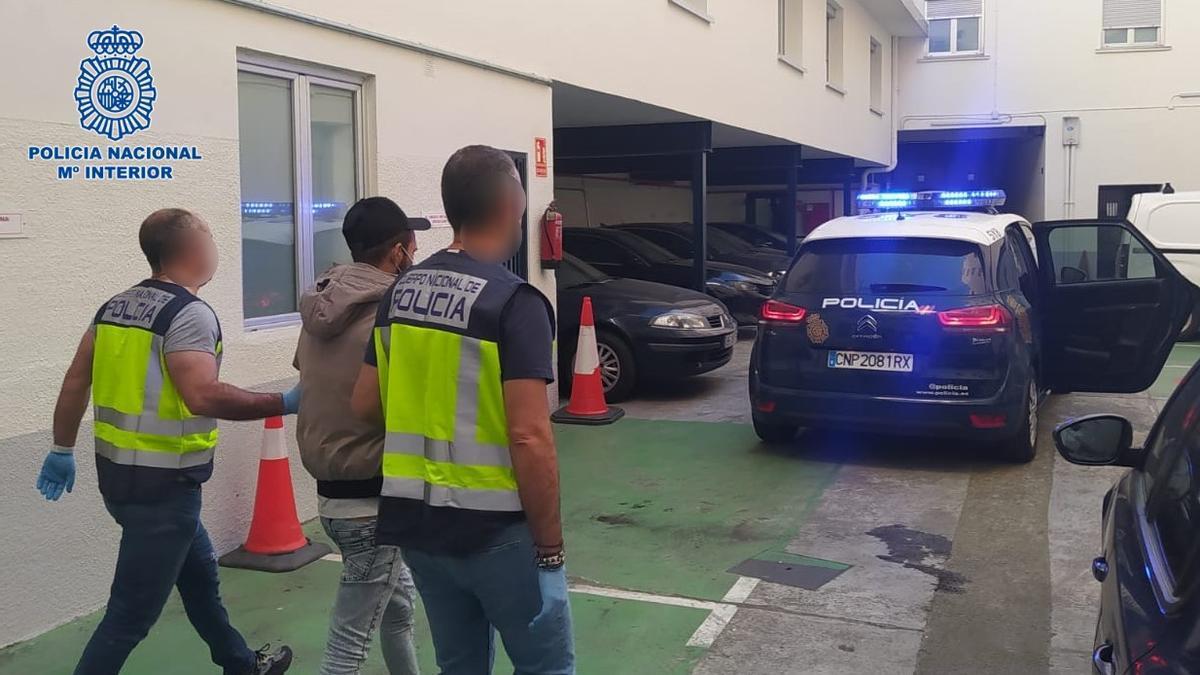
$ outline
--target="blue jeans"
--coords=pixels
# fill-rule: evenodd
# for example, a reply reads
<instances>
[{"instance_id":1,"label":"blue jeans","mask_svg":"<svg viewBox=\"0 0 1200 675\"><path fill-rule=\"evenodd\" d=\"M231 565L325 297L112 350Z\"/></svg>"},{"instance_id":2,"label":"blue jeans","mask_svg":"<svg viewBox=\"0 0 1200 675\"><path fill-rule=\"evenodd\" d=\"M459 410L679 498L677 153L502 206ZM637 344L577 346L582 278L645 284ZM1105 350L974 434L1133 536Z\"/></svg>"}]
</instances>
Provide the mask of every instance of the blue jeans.
<instances>
[{"instance_id":1,"label":"blue jeans","mask_svg":"<svg viewBox=\"0 0 1200 675\"><path fill-rule=\"evenodd\" d=\"M119 672L132 650L144 639L162 611L173 587L178 588L188 620L209 647L212 660L228 675L243 675L254 671L257 659L242 637L231 625L220 598L216 556L208 535L200 521L201 491L200 486L181 484L162 500L149 503L123 504L105 502L107 509L122 529L116 568L105 614L88 643L75 671L76 675L112 675Z\"/></svg>"},{"instance_id":2,"label":"blue jeans","mask_svg":"<svg viewBox=\"0 0 1200 675\"><path fill-rule=\"evenodd\" d=\"M532 622L542 609L541 583L560 583L565 597L566 575L563 569L549 572L537 569L532 538L527 525L522 522L509 527L498 536L493 546L464 557L433 554L407 548L404 552L425 607L442 675L477 675L491 673L494 659L494 629L498 631L517 675L570 675L574 673L574 650L569 604L564 604L536 622ZM552 575L540 580L538 575Z\"/></svg>"},{"instance_id":3,"label":"blue jeans","mask_svg":"<svg viewBox=\"0 0 1200 675\"><path fill-rule=\"evenodd\" d=\"M324 657L320 671L321 675L357 675L368 655L373 633L379 626L383 655L390 675L417 675L419 671L412 635L415 591L409 570L396 546L377 546L375 540L376 518L332 519L322 517L323 528L339 549L343 558L343 571L332 614L330 629Z\"/></svg>"}]
</instances>

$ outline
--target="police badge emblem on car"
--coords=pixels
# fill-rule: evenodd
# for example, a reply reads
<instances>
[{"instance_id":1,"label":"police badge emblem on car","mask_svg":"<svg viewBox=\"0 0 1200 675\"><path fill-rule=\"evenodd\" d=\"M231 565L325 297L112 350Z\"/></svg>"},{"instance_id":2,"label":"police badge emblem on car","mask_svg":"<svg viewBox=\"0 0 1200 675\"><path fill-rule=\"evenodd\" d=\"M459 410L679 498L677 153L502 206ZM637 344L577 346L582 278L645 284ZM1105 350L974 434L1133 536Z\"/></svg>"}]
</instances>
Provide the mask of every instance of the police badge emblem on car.
<instances>
[{"instance_id":1,"label":"police badge emblem on car","mask_svg":"<svg viewBox=\"0 0 1200 675\"><path fill-rule=\"evenodd\" d=\"M829 330L828 326L819 314L813 314L808 317L806 329L807 336L812 343L818 345L824 343L829 337Z\"/></svg>"}]
</instances>

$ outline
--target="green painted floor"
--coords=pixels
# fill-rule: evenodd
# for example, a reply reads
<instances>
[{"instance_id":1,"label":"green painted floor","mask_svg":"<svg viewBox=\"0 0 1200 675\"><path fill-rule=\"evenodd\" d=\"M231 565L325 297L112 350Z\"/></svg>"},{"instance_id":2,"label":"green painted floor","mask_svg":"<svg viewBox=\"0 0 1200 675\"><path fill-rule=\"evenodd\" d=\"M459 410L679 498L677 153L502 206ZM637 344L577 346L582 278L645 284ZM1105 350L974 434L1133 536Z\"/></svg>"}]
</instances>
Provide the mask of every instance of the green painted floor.
<instances>
[{"instance_id":1,"label":"green painted floor","mask_svg":"<svg viewBox=\"0 0 1200 675\"><path fill-rule=\"evenodd\" d=\"M1173 350L1156 382L1148 390L1151 396L1158 398L1167 398L1175 389L1180 381L1200 358L1200 342L1178 343Z\"/></svg>"},{"instance_id":2,"label":"green painted floor","mask_svg":"<svg viewBox=\"0 0 1200 675\"><path fill-rule=\"evenodd\" d=\"M737 579L725 570L747 558L782 547L799 526L837 470L834 465L807 461L798 456L771 452L759 445L751 429L743 425L625 419L610 427L558 427L565 531L569 553L568 570L574 581L664 595L719 600ZM707 616L706 610L572 593L580 673L689 673L704 651L685 644ZM339 564L322 561L286 576L223 569L223 593L234 622L254 647L266 642L288 642L296 652L295 673L316 673L324 642L329 610L340 570ZM176 597L123 672L132 675L213 673L205 646L192 631ZM100 615L96 612L29 641L0 650L0 674L69 674ZM425 672L436 673L430 639L422 617L417 624L418 650ZM386 673L376 647L365 673ZM512 672L500 648L496 672Z\"/></svg>"}]
</instances>

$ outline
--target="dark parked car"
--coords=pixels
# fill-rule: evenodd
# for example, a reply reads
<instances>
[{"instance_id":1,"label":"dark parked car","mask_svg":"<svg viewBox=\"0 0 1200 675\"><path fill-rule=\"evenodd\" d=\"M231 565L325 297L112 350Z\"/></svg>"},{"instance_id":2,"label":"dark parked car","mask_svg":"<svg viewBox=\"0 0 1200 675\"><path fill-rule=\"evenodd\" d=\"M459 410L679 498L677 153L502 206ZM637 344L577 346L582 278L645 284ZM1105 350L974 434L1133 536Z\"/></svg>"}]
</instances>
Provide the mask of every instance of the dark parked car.
<instances>
[{"instance_id":1,"label":"dark parked car","mask_svg":"<svg viewBox=\"0 0 1200 675\"><path fill-rule=\"evenodd\" d=\"M570 227L564 229L564 250L612 277L638 279L691 289L693 278L692 260L679 258L649 241L630 232L607 228ZM706 292L723 303L733 315L739 324L753 324L757 319L759 308L774 290L774 282L753 269L734 265L713 262L707 264Z\"/></svg>"},{"instance_id":2,"label":"dark parked car","mask_svg":"<svg viewBox=\"0 0 1200 675\"><path fill-rule=\"evenodd\" d=\"M591 297L596 328L601 377L608 401L617 401L629 397L639 379L674 379L705 373L725 365L730 359L737 336L737 324L725 308L704 294L686 289L633 279L614 279L568 254L557 271L559 348L559 373L565 379L571 374L580 323L580 312L584 296Z\"/></svg>"},{"instance_id":3,"label":"dark parked car","mask_svg":"<svg viewBox=\"0 0 1200 675\"><path fill-rule=\"evenodd\" d=\"M722 222L710 223L708 227L717 229L741 240L751 246L770 249L777 252L786 254L788 250L787 239L783 234L767 230L755 225L740 223Z\"/></svg>"},{"instance_id":4,"label":"dark parked car","mask_svg":"<svg viewBox=\"0 0 1200 675\"><path fill-rule=\"evenodd\" d=\"M710 227L707 231L707 260L739 265L754 269L772 278L780 276L787 270L789 262L787 255L770 249L752 246L729 234ZM631 232L652 242L680 258L691 259L696 255L694 231L691 223L632 223L607 226L613 229Z\"/></svg>"},{"instance_id":5,"label":"dark parked car","mask_svg":"<svg viewBox=\"0 0 1200 675\"><path fill-rule=\"evenodd\" d=\"M1093 672L1108 675L1135 673L1150 675L1180 675L1200 673L1200 426L1200 366L1192 368L1154 424L1144 448L1133 448L1131 422L1117 415L1095 415L1068 422L1057 429L1054 436L1061 456L1076 464L1132 467L1115 484L1103 500L1100 554L1092 563L1092 573L1103 586L1093 654Z\"/></svg>"},{"instance_id":6,"label":"dark parked car","mask_svg":"<svg viewBox=\"0 0 1200 675\"><path fill-rule=\"evenodd\" d=\"M764 308L750 367L750 394L754 427L764 441L786 441L801 427L833 427L973 439L994 445L1013 461L1030 461L1036 453L1038 405L1043 390L1139 392L1155 381L1191 304L1188 282L1127 223L1119 221L1069 221L1028 224L1013 214L946 213L873 214L835 219L815 229L803 242L794 265ZM1134 249L1149 263L1131 268L1127 259Z\"/></svg>"}]
</instances>

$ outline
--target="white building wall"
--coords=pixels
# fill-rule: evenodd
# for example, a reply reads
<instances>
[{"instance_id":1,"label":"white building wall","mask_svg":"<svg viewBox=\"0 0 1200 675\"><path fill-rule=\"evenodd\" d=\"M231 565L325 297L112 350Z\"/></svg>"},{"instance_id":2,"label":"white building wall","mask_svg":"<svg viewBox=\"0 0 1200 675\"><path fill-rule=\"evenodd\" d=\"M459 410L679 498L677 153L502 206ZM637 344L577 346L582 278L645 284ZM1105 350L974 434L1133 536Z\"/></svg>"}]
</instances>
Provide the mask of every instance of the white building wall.
<instances>
[{"instance_id":1,"label":"white building wall","mask_svg":"<svg viewBox=\"0 0 1200 675\"><path fill-rule=\"evenodd\" d=\"M552 177L538 179L533 172L533 138L552 136L549 86L210 0L32 2L0 0L0 42L16 60L0 72L0 91L21 93L0 97L0 214L21 214L24 237L0 240L0 354L0 522L0 568L5 571L0 590L0 646L26 638L102 605L106 596L119 536L97 493L89 424L80 432L76 489L57 503L47 503L33 487L50 439L51 414L61 377L84 328L102 301L148 275L136 238L139 222L156 207L177 206L195 210L211 224L221 253L221 269L202 294L221 318L225 336L224 380L252 388L283 389L293 382L291 363L297 328L244 331L242 317L237 81L237 50L248 49L366 74L368 193L390 196L412 214L440 212L440 167L454 149L472 142L530 153L530 215L534 221L552 197ZM114 25L143 32L146 42L139 55L149 59L158 93L150 127L113 145L195 145L204 160L175 163L174 181L59 181L54 163L26 160L28 146L110 145L107 140L80 128L73 93L89 32ZM260 425L224 423L214 478L206 485L204 519L219 551L235 547L247 532L259 449ZM301 519L315 517L315 489L296 460L292 466ZM553 277L537 271L537 237L531 237L530 268L534 282L553 297ZM428 254L450 241L446 228L421 235L420 246Z\"/></svg>"},{"instance_id":2,"label":"white building wall","mask_svg":"<svg viewBox=\"0 0 1200 675\"><path fill-rule=\"evenodd\" d=\"M397 0L390 2L331 3L324 0L271 0L271 4L468 54L506 66L536 72L562 82L636 100L702 118L882 164L890 160L891 37L857 0L840 0L844 13L844 96L825 87L825 0L804 0L802 73L778 60L778 4L773 0L708 0L709 24L666 0L608 0L601 2L550 0L509 0L505 2ZM884 117L870 112L870 40L873 36L883 47Z\"/></svg>"},{"instance_id":3,"label":"white building wall","mask_svg":"<svg viewBox=\"0 0 1200 675\"><path fill-rule=\"evenodd\" d=\"M1188 131L1200 125L1200 107L1195 99L1179 98L1178 94L1198 91L1194 65L1200 61L1200 5L1186 0L1164 0L1164 34L1166 48L1136 51L1101 50L1101 1L984 0L984 56L959 59L928 59L922 39L903 39L898 62L900 129L1017 125L1045 125L1044 178L1032 176L1043 192L1043 213L1029 216L1051 218L1096 216L1099 185L1172 182L1178 189L1200 189L1200 166L1193 159L1200 151L1200 136ZM1062 139L1063 117L1080 117L1081 141L1074 153L1073 214L1068 214L1067 152Z\"/></svg>"}]
</instances>

